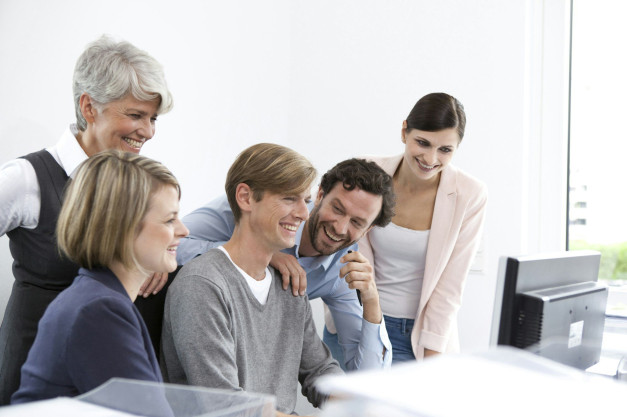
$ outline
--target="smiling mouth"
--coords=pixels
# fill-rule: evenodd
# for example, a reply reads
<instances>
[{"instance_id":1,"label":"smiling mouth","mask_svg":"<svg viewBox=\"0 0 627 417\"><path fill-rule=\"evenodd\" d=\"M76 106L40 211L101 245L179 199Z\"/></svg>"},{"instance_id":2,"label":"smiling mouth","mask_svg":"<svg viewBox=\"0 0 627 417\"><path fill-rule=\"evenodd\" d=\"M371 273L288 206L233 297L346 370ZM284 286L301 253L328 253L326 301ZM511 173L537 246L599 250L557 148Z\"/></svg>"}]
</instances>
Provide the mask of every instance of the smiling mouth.
<instances>
[{"instance_id":1,"label":"smiling mouth","mask_svg":"<svg viewBox=\"0 0 627 417\"><path fill-rule=\"evenodd\" d=\"M435 169L438 165L437 164L433 165L427 165L422 162L418 159L416 159L418 163L421 168L428 171L431 170Z\"/></svg>"},{"instance_id":2,"label":"smiling mouth","mask_svg":"<svg viewBox=\"0 0 627 417\"><path fill-rule=\"evenodd\" d=\"M298 229L298 225L286 224L280 224L282 228L286 229L287 230L292 232L296 232Z\"/></svg>"},{"instance_id":3,"label":"smiling mouth","mask_svg":"<svg viewBox=\"0 0 627 417\"><path fill-rule=\"evenodd\" d=\"M173 245L175 246L171 246L167 248L168 253L169 252L176 253L177 249L177 246L179 245Z\"/></svg>"},{"instance_id":4,"label":"smiling mouth","mask_svg":"<svg viewBox=\"0 0 627 417\"><path fill-rule=\"evenodd\" d=\"M325 233L328 238L335 242L341 242L342 240L343 239L332 234L328 231L326 227L323 226L323 229Z\"/></svg>"},{"instance_id":5,"label":"smiling mouth","mask_svg":"<svg viewBox=\"0 0 627 417\"><path fill-rule=\"evenodd\" d=\"M142 145L144 144L145 140L136 140L126 137L121 138L131 147L135 149L141 149Z\"/></svg>"}]
</instances>

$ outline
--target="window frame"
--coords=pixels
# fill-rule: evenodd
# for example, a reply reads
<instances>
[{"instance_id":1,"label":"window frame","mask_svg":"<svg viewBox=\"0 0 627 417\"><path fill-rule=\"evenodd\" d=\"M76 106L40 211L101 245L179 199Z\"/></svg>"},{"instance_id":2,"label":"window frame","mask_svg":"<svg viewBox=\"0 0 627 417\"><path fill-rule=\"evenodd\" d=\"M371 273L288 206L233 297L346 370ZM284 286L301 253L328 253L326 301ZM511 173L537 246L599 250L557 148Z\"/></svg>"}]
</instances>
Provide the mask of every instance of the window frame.
<instances>
[{"instance_id":1,"label":"window frame","mask_svg":"<svg viewBox=\"0 0 627 417\"><path fill-rule=\"evenodd\" d=\"M567 130L567 159L566 182L565 190L567 190L566 195L566 200L565 237L565 246L566 250L570 249L571 198L570 194L572 186L571 185L571 112L572 80L573 29L574 5L574 0L569 0L569 15L568 60L568 116L567 121L568 125ZM608 301L606 313L607 316L615 316L616 307L627 306L627 284L617 285L610 285L610 280L599 278L600 281L608 283L609 291ZM620 313L619 317L627 318L627 311ZM573 220L582 220L576 218Z\"/></svg>"}]
</instances>

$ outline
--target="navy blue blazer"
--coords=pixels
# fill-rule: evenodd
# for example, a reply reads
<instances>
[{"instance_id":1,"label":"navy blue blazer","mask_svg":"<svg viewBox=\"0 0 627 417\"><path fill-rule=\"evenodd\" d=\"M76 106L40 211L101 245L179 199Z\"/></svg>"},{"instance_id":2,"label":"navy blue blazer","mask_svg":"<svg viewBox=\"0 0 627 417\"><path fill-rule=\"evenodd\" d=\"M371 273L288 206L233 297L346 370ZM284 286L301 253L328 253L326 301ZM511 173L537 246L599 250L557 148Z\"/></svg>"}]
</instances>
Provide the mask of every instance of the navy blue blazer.
<instances>
[{"instance_id":1,"label":"navy blue blazer","mask_svg":"<svg viewBox=\"0 0 627 417\"><path fill-rule=\"evenodd\" d=\"M93 389L113 377L127 378L158 382L162 381L160 370L145 323L119 280L109 269L89 270L81 268L71 286L66 289L50 304L40 322L36 338L21 372L20 388L12 397L12 403L21 403L63 396L75 396Z\"/></svg>"}]
</instances>

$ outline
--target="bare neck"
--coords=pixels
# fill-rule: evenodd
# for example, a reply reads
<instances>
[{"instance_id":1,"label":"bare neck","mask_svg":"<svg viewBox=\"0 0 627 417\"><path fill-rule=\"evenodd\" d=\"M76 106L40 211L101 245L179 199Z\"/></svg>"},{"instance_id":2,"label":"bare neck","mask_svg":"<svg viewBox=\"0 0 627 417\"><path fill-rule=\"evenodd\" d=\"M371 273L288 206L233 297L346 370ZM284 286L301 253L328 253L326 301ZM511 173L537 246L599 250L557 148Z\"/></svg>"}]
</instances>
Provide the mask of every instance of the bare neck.
<instances>
[{"instance_id":1,"label":"bare neck","mask_svg":"<svg viewBox=\"0 0 627 417\"><path fill-rule=\"evenodd\" d=\"M437 189L439 185L441 174L441 172L432 178L426 180L417 178L416 176L407 165L403 159L393 176L394 186L397 188L401 188L413 192L422 192Z\"/></svg>"},{"instance_id":2,"label":"bare neck","mask_svg":"<svg viewBox=\"0 0 627 417\"><path fill-rule=\"evenodd\" d=\"M137 270L131 271L124 267L121 263L116 261L111 265L109 267L116 276L133 302L134 302L137 297L140 287L147 278L147 275Z\"/></svg>"},{"instance_id":3,"label":"bare neck","mask_svg":"<svg viewBox=\"0 0 627 417\"><path fill-rule=\"evenodd\" d=\"M92 143L91 136L89 132L85 131L79 131L76 136L77 142L78 140L79 145L89 157L97 152Z\"/></svg>"},{"instance_id":4,"label":"bare neck","mask_svg":"<svg viewBox=\"0 0 627 417\"><path fill-rule=\"evenodd\" d=\"M235 264L256 280L263 280L265 277L265 272L273 255L277 251L265 246L262 240L254 238L254 234L248 229L237 224L231 238L228 242L224 244L224 247Z\"/></svg>"}]
</instances>

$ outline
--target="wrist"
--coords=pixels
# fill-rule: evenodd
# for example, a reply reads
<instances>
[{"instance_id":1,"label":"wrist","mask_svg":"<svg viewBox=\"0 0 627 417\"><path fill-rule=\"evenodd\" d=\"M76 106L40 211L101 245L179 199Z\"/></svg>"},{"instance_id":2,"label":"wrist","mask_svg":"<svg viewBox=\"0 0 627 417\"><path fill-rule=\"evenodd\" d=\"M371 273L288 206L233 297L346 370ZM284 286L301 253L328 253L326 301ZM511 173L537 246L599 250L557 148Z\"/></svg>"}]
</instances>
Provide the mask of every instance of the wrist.
<instances>
[{"instance_id":1,"label":"wrist","mask_svg":"<svg viewBox=\"0 0 627 417\"><path fill-rule=\"evenodd\" d=\"M380 305L377 298L377 300L369 300L363 302L363 318L369 322L375 324L381 324L382 320L382 314L381 310Z\"/></svg>"},{"instance_id":2,"label":"wrist","mask_svg":"<svg viewBox=\"0 0 627 417\"><path fill-rule=\"evenodd\" d=\"M425 348L424 349L424 358L436 356L442 353L431 349Z\"/></svg>"}]
</instances>

